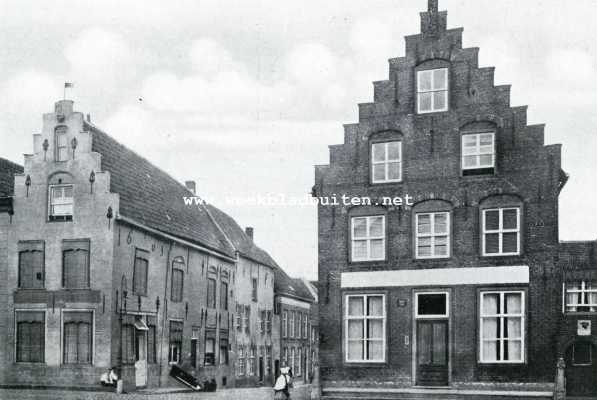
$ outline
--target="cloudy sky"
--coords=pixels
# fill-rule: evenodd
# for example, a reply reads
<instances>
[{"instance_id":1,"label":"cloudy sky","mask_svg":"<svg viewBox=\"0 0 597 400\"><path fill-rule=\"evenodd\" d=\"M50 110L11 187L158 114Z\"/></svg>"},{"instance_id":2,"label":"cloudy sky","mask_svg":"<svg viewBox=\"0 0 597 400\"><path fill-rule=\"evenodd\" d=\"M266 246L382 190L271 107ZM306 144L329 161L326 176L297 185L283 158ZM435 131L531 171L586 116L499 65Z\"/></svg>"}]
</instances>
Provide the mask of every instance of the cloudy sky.
<instances>
[{"instance_id":1,"label":"cloudy sky","mask_svg":"<svg viewBox=\"0 0 597 400\"><path fill-rule=\"evenodd\" d=\"M214 201L244 226L255 226L255 239L293 275L315 278L317 262L316 211L314 207L243 207L228 203L224 197L239 199L258 195L283 193L286 197L303 197L313 185L313 164L328 163L327 145L342 142L342 124L357 121L357 103L372 101L372 81L387 79L387 59L405 54L403 36L419 32L418 12L427 8L425 0L298 0L177 0L167 1L81 0L41 2L32 0L0 1L0 156L22 164L22 154L32 151L32 135L41 129L41 113L51 111L67 80L77 85L71 94L77 110L90 114L94 123L180 180L196 179L199 193ZM597 86L597 30L593 18L597 9L596 0L440 0L440 8L449 10L449 27L464 26L464 46L479 46L481 66L496 66L496 84L512 83L512 105L529 105L529 123L546 123L546 143L563 143L563 167L572 176L560 199L561 240L597 238L596 170Z\"/></svg>"}]
</instances>

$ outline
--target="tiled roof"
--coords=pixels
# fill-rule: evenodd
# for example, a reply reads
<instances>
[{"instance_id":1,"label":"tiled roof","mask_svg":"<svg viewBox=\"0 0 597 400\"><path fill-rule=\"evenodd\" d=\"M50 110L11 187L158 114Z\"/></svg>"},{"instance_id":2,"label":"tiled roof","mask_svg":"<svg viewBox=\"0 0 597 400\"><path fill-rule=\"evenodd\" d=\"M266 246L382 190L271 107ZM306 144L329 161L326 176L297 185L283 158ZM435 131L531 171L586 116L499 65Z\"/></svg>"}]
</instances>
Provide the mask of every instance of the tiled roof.
<instances>
[{"instance_id":1,"label":"tiled roof","mask_svg":"<svg viewBox=\"0 0 597 400\"><path fill-rule=\"evenodd\" d=\"M589 268L593 268L597 267L597 241L570 241L566 242L560 242L559 247L559 263L567 269Z\"/></svg>"},{"instance_id":2,"label":"tiled roof","mask_svg":"<svg viewBox=\"0 0 597 400\"><path fill-rule=\"evenodd\" d=\"M287 275L286 272L278 266L274 270L274 290L275 294L297 298L305 301L312 302L315 300L306 286L302 279L297 278L293 278Z\"/></svg>"},{"instance_id":3,"label":"tiled roof","mask_svg":"<svg viewBox=\"0 0 597 400\"><path fill-rule=\"evenodd\" d=\"M221 210L212 205L208 205L207 208L216 221L218 227L222 229L225 234L230 240L238 252L243 256L251 259L261 264L275 268L278 266L270 255L265 251L257 246L249 236L244 231L233 218Z\"/></svg>"},{"instance_id":4,"label":"tiled roof","mask_svg":"<svg viewBox=\"0 0 597 400\"><path fill-rule=\"evenodd\" d=\"M23 167L6 159L0 158L0 197L11 196L14 194L14 175L16 174L23 173L24 170Z\"/></svg>"},{"instance_id":5,"label":"tiled roof","mask_svg":"<svg viewBox=\"0 0 597 400\"><path fill-rule=\"evenodd\" d=\"M102 170L111 171L110 191L120 195L120 214L148 227L206 247L230 257L234 257L234 250L223 234L214 223L205 208L198 206L189 206L184 204L183 197L193 195L187 188L169 175L117 141L93 125L85 122L86 129L92 132L92 150L102 155Z\"/></svg>"}]
</instances>

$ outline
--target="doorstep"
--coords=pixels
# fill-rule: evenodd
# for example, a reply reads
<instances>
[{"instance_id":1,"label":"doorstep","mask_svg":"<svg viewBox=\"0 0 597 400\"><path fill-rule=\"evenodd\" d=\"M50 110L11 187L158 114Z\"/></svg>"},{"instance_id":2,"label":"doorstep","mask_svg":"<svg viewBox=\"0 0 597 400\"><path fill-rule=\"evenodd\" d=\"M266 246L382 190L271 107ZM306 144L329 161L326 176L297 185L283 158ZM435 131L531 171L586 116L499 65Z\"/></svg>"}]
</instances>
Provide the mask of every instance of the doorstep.
<instances>
[{"instance_id":1,"label":"doorstep","mask_svg":"<svg viewBox=\"0 0 597 400\"><path fill-rule=\"evenodd\" d=\"M452 395L475 396L496 396L519 397L533 397L542 398L554 396L552 391L530 391L526 390L522 391L506 390L486 390L464 389L458 389L446 387L431 388L427 387L397 388L361 388L355 387L351 388L343 387L326 387L321 390L325 393L327 392L342 393L378 393L387 394L391 393L402 394L439 394Z\"/></svg>"}]
</instances>

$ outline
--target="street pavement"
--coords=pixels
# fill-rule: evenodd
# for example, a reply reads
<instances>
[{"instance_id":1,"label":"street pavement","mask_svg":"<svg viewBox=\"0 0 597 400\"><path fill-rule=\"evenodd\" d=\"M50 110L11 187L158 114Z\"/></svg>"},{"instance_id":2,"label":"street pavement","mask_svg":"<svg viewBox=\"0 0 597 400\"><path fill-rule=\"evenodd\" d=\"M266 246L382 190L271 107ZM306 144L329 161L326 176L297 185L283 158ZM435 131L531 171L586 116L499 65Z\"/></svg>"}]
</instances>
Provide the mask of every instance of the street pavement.
<instances>
[{"instance_id":1,"label":"street pavement","mask_svg":"<svg viewBox=\"0 0 597 400\"><path fill-rule=\"evenodd\" d=\"M28 400L184 400L188 399L199 400L269 400L273 399L273 388L263 387L261 388L249 388L227 389L219 390L216 392L190 392L186 390L174 389L149 389L132 393L119 395L115 393L107 392L72 391L62 390L18 389L0 389L0 400L19 400L23 399ZM310 400L310 385L304 385L293 388L291 392L291 400Z\"/></svg>"}]
</instances>

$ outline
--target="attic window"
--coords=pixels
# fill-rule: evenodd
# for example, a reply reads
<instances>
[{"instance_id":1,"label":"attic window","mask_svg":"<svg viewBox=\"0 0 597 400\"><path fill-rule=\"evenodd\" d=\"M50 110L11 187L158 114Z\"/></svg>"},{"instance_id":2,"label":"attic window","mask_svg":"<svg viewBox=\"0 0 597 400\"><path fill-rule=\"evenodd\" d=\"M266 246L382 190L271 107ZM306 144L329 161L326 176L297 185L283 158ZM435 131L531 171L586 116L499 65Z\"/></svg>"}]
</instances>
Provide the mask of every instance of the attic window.
<instances>
[{"instance_id":1,"label":"attic window","mask_svg":"<svg viewBox=\"0 0 597 400\"><path fill-rule=\"evenodd\" d=\"M55 130L55 151L56 161L66 161L68 157L68 148L67 127L65 126L58 126Z\"/></svg>"},{"instance_id":2,"label":"attic window","mask_svg":"<svg viewBox=\"0 0 597 400\"><path fill-rule=\"evenodd\" d=\"M50 185L49 190L49 221L72 221L73 211L73 185Z\"/></svg>"},{"instance_id":3,"label":"attic window","mask_svg":"<svg viewBox=\"0 0 597 400\"><path fill-rule=\"evenodd\" d=\"M417 72L417 111L419 114L426 113L448 111L448 68L441 68L439 69L425 70Z\"/></svg>"}]
</instances>

